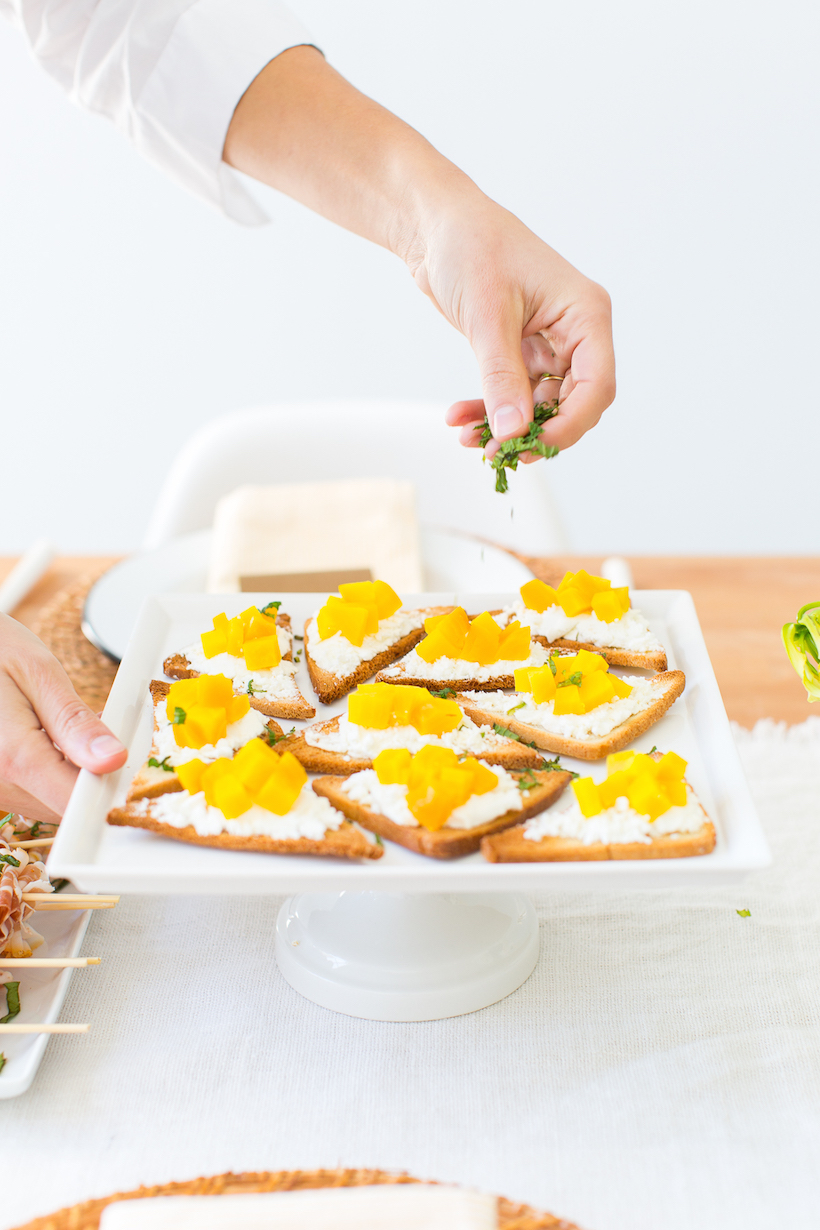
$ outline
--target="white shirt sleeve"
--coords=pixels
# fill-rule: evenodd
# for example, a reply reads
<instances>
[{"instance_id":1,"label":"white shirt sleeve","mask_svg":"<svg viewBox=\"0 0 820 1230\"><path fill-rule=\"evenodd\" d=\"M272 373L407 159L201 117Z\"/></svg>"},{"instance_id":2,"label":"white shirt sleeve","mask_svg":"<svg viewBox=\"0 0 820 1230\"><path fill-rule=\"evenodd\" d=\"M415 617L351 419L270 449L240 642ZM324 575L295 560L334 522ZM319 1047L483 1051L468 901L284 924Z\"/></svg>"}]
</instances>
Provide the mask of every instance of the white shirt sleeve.
<instances>
[{"instance_id":1,"label":"white shirt sleeve","mask_svg":"<svg viewBox=\"0 0 820 1230\"><path fill-rule=\"evenodd\" d=\"M253 226L268 221L264 213L222 158L223 143L235 108L243 93L266 64L289 47L315 43L306 29L279 0L0 0L0 14L9 17L25 36L35 58L80 106L109 117L133 142L139 151L167 174L238 222Z\"/></svg>"}]
</instances>

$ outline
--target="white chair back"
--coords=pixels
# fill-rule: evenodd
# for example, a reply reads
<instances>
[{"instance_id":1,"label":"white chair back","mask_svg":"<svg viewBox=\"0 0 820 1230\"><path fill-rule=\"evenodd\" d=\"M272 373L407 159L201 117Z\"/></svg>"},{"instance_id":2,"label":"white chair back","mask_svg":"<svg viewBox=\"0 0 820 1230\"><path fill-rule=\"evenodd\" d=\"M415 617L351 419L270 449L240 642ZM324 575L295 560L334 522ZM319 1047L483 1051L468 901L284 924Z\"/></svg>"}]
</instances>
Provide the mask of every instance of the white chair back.
<instances>
[{"instance_id":1,"label":"white chair back","mask_svg":"<svg viewBox=\"0 0 820 1230\"><path fill-rule=\"evenodd\" d=\"M187 442L175 459L159 496L143 546L153 548L176 536L211 526L217 500L240 485L329 480L343 478L383 477L412 480L417 490L419 523L463 531L532 554L565 553L570 549L549 486L549 462L523 466L510 476L510 492L503 496L494 492L494 472L481 462L481 452L462 448L455 431L444 423L444 406L418 402L327 400L285 404L238 411L210 422Z\"/></svg>"}]
</instances>

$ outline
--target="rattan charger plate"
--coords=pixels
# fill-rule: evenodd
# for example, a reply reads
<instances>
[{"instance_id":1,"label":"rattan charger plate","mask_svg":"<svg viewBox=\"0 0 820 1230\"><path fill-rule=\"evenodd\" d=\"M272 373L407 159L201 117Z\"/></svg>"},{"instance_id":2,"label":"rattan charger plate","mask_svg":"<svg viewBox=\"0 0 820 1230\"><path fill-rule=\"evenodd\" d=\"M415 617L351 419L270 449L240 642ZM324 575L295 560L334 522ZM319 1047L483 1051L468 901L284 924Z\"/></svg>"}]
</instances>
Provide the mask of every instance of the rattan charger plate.
<instances>
[{"instance_id":1,"label":"rattan charger plate","mask_svg":"<svg viewBox=\"0 0 820 1230\"><path fill-rule=\"evenodd\" d=\"M87 640L81 627L84 602L91 587L100 573L89 573L55 595L40 611L32 629L61 663L80 697L94 712L100 712L105 704L117 670L117 665Z\"/></svg>"},{"instance_id":2,"label":"rattan charger plate","mask_svg":"<svg viewBox=\"0 0 820 1230\"><path fill-rule=\"evenodd\" d=\"M341 1187L415 1183L420 1181L410 1176L377 1170L331 1170L260 1172L237 1174L230 1173L114 1194L109 1197L85 1202L32 1221L13 1230L97 1230L104 1207L115 1201L172 1195L213 1195ZM499 1197L499 1230L579 1230L572 1223Z\"/></svg>"}]
</instances>

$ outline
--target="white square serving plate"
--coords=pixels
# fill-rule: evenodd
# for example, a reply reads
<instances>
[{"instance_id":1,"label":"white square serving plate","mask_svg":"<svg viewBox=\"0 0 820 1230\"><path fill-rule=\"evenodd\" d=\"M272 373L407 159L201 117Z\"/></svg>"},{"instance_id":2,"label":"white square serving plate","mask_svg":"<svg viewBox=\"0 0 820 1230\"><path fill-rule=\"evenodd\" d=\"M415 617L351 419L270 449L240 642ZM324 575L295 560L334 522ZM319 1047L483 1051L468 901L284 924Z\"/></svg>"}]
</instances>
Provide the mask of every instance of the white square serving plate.
<instances>
[{"instance_id":1,"label":"white square serving plate","mask_svg":"<svg viewBox=\"0 0 820 1230\"><path fill-rule=\"evenodd\" d=\"M688 777L717 827L716 851L706 856L660 860L525 864L488 864L479 853L451 861L430 860L387 841L382 859L353 861L304 856L282 856L198 847L135 829L107 826L108 809L122 801L131 778L147 757L152 731L152 711L148 688L151 678L163 678L162 662L210 627L213 616L223 610L231 617L252 604L265 605L271 595L176 595L146 598L102 717L130 750L124 768L102 779L81 771L48 861L51 874L68 877L84 891L206 894L273 894L303 891L485 892L489 891L600 890L695 886L734 882L771 860L744 776L690 594L684 591L637 591L631 596L667 649L670 667L685 670L686 691L665 716L633 744L637 750L672 749L689 761ZM403 595L408 608L455 603L473 613L510 604L512 594L430 593ZM290 613L296 634L324 600L325 594L282 594L282 611ZM568 767L598 778L605 776L605 764L561 759ZM316 722L345 710L346 700L327 707L316 701ZM314 695L303 661L296 678L305 696Z\"/></svg>"}]
</instances>

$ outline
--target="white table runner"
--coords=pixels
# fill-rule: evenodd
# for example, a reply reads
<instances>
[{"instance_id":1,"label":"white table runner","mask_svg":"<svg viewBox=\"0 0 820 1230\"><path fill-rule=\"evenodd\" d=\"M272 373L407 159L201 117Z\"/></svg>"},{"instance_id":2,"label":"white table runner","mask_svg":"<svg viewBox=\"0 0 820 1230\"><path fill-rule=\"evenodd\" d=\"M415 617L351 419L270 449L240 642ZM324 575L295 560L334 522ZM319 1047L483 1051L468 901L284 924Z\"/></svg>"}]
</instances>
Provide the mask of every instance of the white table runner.
<instances>
[{"instance_id":1,"label":"white table runner","mask_svg":"<svg viewBox=\"0 0 820 1230\"><path fill-rule=\"evenodd\" d=\"M100 968L75 977L62 1019L91 1021L88 1037L54 1039L30 1093L0 1105L0 1131L13 1178L4 1185L1 1224L6 1228L69 1203L127 1188L229 1170L369 1166L472 1185L549 1209L591 1230L816 1230L820 1201L820 718L788 730L769 722L736 736L773 852L774 867L733 889L540 899L543 950L535 974L504 1002L470 1016L423 1024L385 1024L338 1016L301 999L280 977L272 956L277 900L132 898L94 920L84 949L105 958Z\"/></svg>"}]
</instances>

